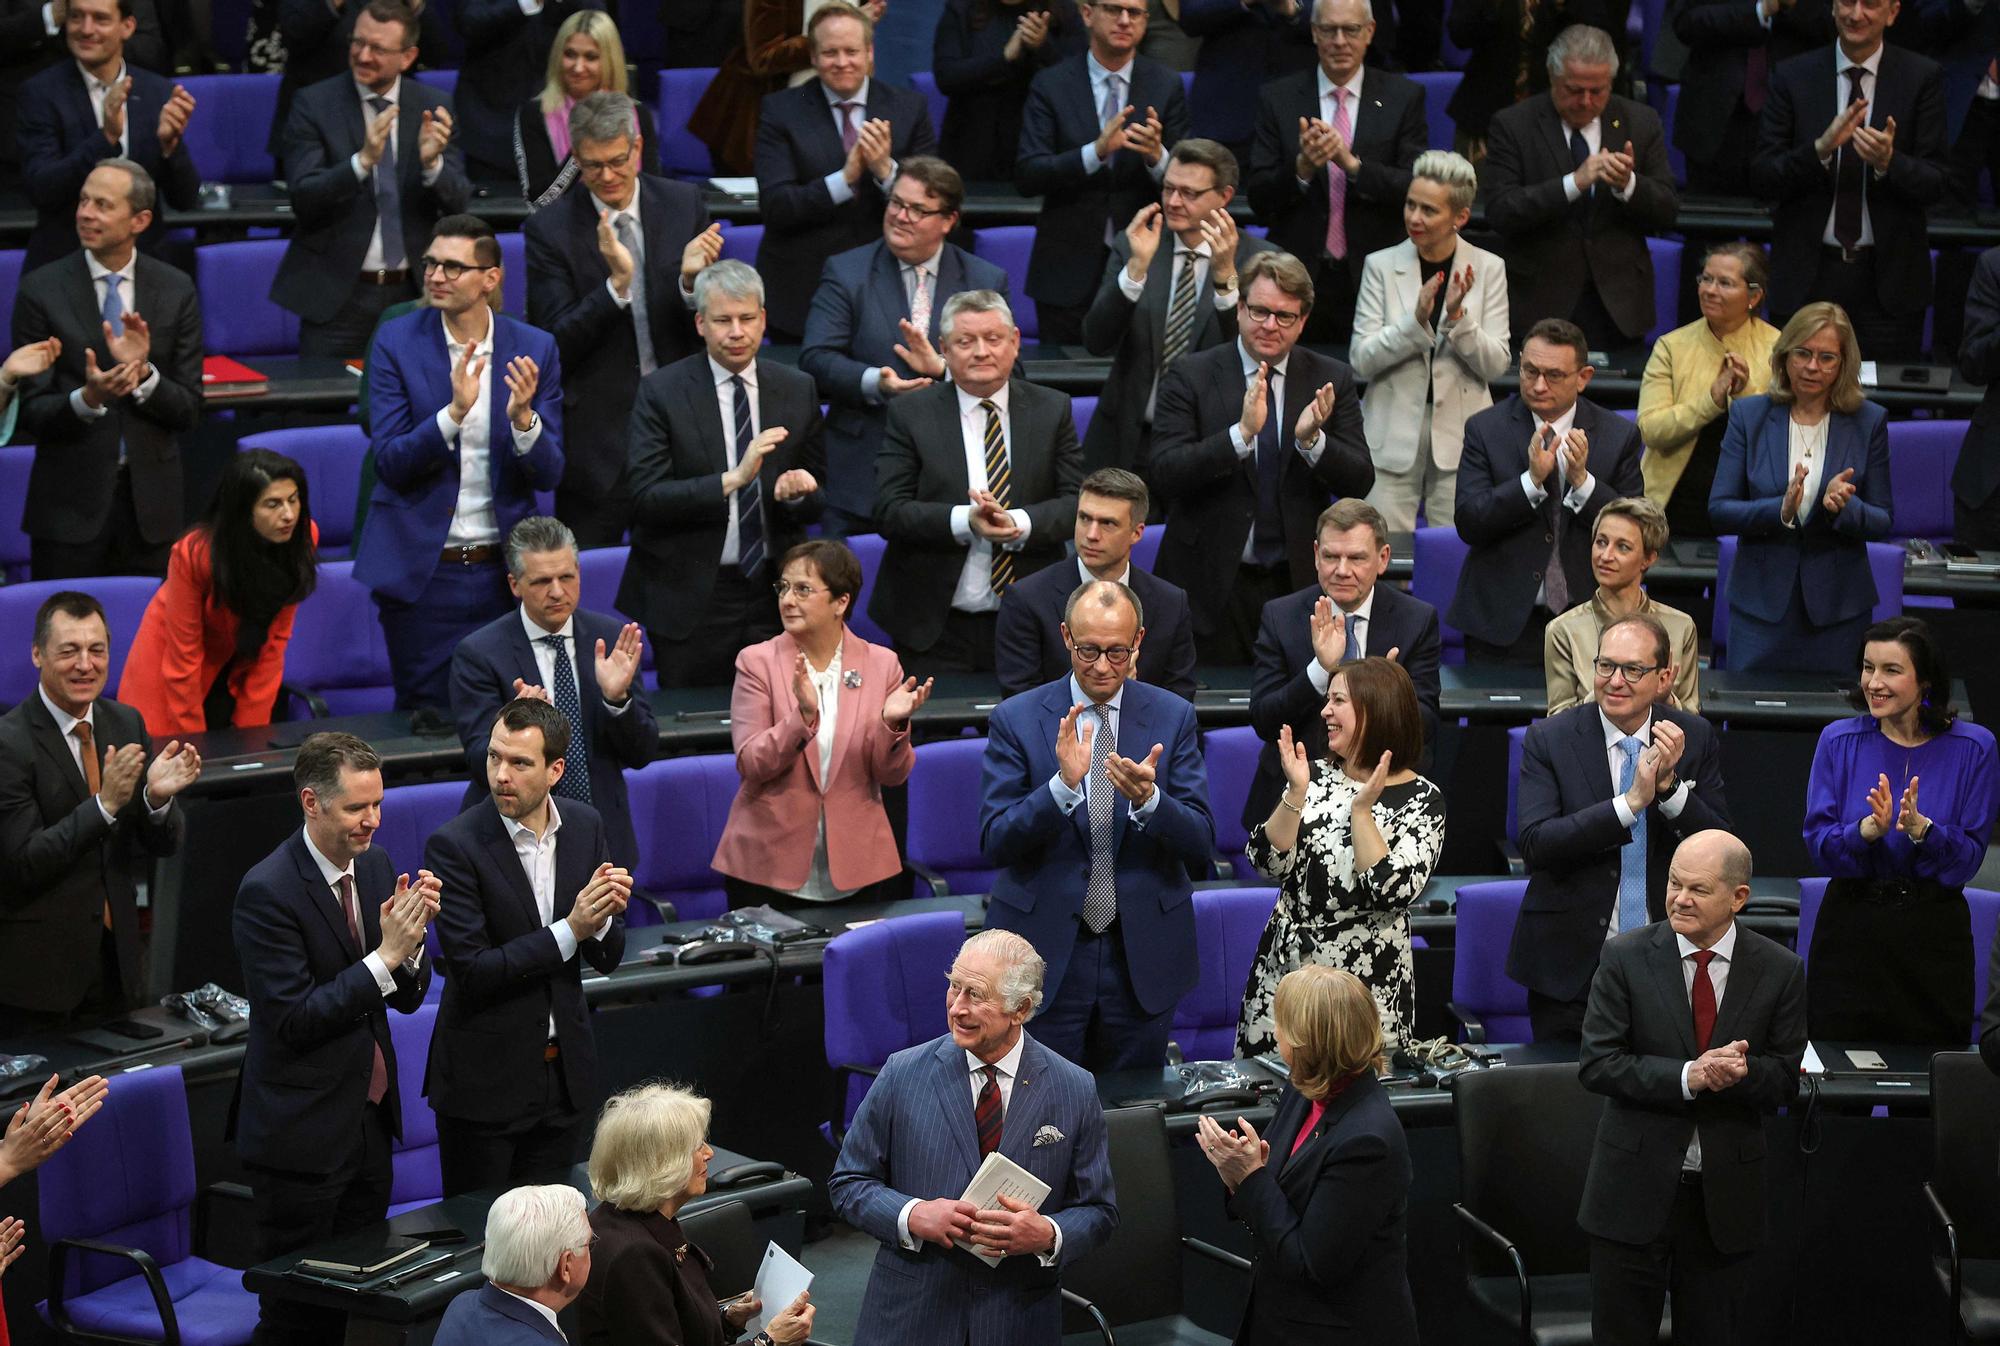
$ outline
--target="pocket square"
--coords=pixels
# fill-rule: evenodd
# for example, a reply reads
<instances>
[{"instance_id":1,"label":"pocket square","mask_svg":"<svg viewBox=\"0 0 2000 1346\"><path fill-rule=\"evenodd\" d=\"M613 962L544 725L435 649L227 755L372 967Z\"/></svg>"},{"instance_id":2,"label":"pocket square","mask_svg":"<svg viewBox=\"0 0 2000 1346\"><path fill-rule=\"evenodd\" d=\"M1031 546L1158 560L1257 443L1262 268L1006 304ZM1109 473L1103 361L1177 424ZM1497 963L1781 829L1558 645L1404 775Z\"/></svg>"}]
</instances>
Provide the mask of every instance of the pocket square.
<instances>
[{"instance_id":1,"label":"pocket square","mask_svg":"<svg viewBox=\"0 0 2000 1346\"><path fill-rule=\"evenodd\" d=\"M1052 1125L1044 1125L1037 1130L1032 1143L1033 1147L1057 1144L1065 1139L1064 1133Z\"/></svg>"}]
</instances>

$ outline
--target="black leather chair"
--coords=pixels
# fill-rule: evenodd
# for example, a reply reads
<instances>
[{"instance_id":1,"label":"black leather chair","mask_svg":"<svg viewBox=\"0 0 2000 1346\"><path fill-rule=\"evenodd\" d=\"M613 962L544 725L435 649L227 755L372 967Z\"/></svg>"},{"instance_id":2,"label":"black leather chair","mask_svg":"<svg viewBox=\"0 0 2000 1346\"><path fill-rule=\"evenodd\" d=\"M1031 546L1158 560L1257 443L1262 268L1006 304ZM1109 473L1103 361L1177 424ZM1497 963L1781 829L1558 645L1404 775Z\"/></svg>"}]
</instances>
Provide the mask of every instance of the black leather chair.
<instances>
[{"instance_id":1,"label":"black leather chair","mask_svg":"<svg viewBox=\"0 0 2000 1346\"><path fill-rule=\"evenodd\" d=\"M1931 1106L1934 1134L1933 1176L1923 1187L1934 1231L1933 1264L1940 1288L1946 1293L1946 1341L2000 1341L2000 1081L1987 1069L1978 1051L1938 1052L1931 1064Z\"/></svg>"}]
</instances>

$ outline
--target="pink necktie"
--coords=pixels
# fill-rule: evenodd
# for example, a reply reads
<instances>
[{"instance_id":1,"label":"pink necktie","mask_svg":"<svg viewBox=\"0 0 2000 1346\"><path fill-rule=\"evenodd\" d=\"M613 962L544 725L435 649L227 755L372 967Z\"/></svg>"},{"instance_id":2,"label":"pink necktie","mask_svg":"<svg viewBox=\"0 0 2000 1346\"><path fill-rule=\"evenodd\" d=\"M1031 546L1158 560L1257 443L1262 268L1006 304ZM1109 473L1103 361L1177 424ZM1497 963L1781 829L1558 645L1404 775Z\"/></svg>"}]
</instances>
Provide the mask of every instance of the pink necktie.
<instances>
[{"instance_id":1,"label":"pink necktie","mask_svg":"<svg viewBox=\"0 0 2000 1346\"><path fill-rule=\"evenodd\" d=\"M858 127L854 120L855 109L860 105L849 101L842 101L835 104L841 115L841 137L844 151L851 151L858 140Z\"/></svg>"},{"instance_id":2,"label":"pink necktie","mask_svg":"<svg viewBox=\"0 0 2000 1346\"><path fill-rule=\"evenodd\" d=\"M1347 183L1346 174L1337 161L1329 161L1327 166L1329 178L1329 215L1326 236L1326 249L1329 255L1337 259L1344 258L1347 250L1344 211ZM1346 108L1348 90L1337 86L1333 91L1335 105L1332 126L1343 142L1350 140L1352 133L1351 120Z\"/></svg>"},{"instance_id":3,"label":"pink necktie","mask_svg":"<svg viewBox=\"0 0 2000 1346\"><path fill-rule=\"evenodd\" d=\"M343 873L339 880L338 900L349 931L357 948L364 947L364 942L352 877ZM386 1094L387 1076L385 1059L379 1043L372 1044L373 1054L367 1100L371 1103L380 1103Z\"/></svg>"}]
</instances>

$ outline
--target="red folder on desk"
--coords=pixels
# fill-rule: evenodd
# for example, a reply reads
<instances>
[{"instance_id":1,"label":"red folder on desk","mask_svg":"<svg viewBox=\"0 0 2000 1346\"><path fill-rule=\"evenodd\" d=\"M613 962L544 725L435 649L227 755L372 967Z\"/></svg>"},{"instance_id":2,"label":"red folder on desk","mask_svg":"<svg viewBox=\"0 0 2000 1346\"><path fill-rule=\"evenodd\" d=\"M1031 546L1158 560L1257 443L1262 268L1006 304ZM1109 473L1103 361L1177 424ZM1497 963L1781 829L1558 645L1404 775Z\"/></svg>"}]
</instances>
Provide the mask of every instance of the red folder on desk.
<instances>
[{"instance_id":1,"label":"red folder on desk","mask_svg":"<svg viewBox=\"0 0 2000 1346\"><path fill-rule=\"evenodd\" d=\"M268 390L268 376L226 356L208 356L204 358L202 376L205 396L216 397L249 396L261 394Z\"/></svg>"}]
</instances>

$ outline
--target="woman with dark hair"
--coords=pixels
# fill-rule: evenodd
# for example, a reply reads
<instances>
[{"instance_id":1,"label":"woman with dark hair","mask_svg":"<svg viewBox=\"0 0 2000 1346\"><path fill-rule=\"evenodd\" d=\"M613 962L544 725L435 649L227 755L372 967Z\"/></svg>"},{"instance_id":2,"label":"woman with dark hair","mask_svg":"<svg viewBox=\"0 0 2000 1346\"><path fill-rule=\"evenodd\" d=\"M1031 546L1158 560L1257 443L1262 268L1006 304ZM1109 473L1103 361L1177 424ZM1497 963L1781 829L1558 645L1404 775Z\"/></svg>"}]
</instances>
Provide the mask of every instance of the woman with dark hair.
<instances>
[{"instance_id":1,"label":"woman with dark hair","mask_svg":"<svg viewBox=\"0 0 2000 1346\"><path fill-rule=\"evenodd\" d=\"M1079 47L1082 29L1067 5L1046 0L947 0L934 32L932 72L940 92L950 99L939 135L939 156L957 168L968 182L1011 182L1028 87L1039 71Z\"/></svg>"},{"instance_id":2,"label":"woman with dark hair","mask_svg":"<svg viewBox=\"0 0 2000 1346\"><path fill-rule=\"evenodd\" d=\"M1414 770L1423 750L1421 714L1412 682L1400 663L1373 656L1342 665L1333 675L1321 717L1327 728L1328 760L1314 765L1284 727L1277 747L1287 783L1269 818L1252 830L1246 853L1259 872L1281 882L1278 901L1260 942L1239 1021L1237 1055L1247 1057L1274 1050L1273 998L1284 974L1310 962L1344 968L1367 984L1380 1006L1384 1035L1393 1047L1408 1041L1414 1016L1414 984L1407 911L1422 895L1441 853L1446 815L1442 792Z\"/></svg>"},{"instance_id":3,"label":"woman with dark hair","mask_svg":"<svg viewBox=\"0 0 2000 1346\"><path fill-rule=\"evenodd\" d=\"M1963 890L1985 860L2000 780L1993 732L1958 719L1950 700L1950 674L1928 626L1918 618L1898 616L1866 630L1853 704L1864 714L1829 725L1820 736L1809 780L1803 831L1811 869L1829 880L1807 957L1808 1025L1812 1037L1851 1041L1964 1044L1976 1011L1970 918Z\"/></svg>"},{"instance_id":4,"label":"woman with dark hair","mask_svg":"<svg viewBox=\"0 0 2000 1346\"><path fill-rule=\"evenodd\" d=\"M570 144L569 117L576 103L594 93L606 91L628 94L635 100L633 135L640 140L641 172L657 175L661 170L654 118L630 87L626 57L615 21L605 11L585 9L572 14L559 28L549 55L544 87L518 110L513 131L513 157L522 192L532 212L561 197L575 183L579 170Z\"/></svg>"},{"instance_id":5,"label":"woman with dark hair","mask_svg":"<svg viewBox=\"0 0 2000 1346\"><path fill-rule=\"evenodd\" d=\"M297 606L315 587L317 530L311 519L305 474L296 462L268 449L248 449L234 456L225 471L208 518L189 531L172 549L167 577L149 604L127 658L117 700L140 711L151 734L162 737L270 723Z\"/></svg>"}]
</instances>

